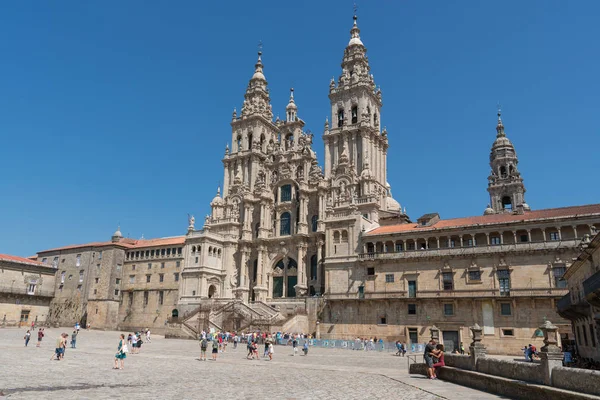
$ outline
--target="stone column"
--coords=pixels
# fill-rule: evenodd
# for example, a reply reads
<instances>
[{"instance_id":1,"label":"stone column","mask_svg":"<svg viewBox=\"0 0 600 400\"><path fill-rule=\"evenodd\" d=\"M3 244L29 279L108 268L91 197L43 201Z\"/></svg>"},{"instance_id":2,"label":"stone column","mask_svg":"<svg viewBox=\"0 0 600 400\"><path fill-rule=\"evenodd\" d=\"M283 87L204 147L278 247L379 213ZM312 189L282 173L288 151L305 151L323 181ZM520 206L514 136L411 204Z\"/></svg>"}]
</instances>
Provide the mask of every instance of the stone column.
<instances>
[{"instance_id":1,"label":"stone column","mask_svg":"<svg viewBox=\"0 0 600 400\"><path fill-rule=\"evenodd\" d=\"M539 356L540 356L544 384L550 386L552 385L552 373L554 368L562 366L563 354L558 346L558 327L554 326L550 321L546 320L544 324L538 328L544 333L544 345L540 350Z\"/></svg>"},{"instance_id":2,"label":"stone column","mask_svg":"<svg viewBox=\"0 0 600 400\"><path fill-rule=\"evenodd\" d=\"M472 370L477 371L477 362L478 358L484 358L487 352L485 346L481 343L482 339L482 333L483 329L476 323L475 325L469 328L471 330L473 337L473 341L469 346L471 361L471 366Z\"/></svg>"},{"instance_id":3,"label":"stone column","mask_svg":"<svg viewBox=\"0 0 600 400\"><path fill-rule=\"evenodd\" d=\"M320 289L318 290L322 295L325 290L324 285L323 260L323 246L324 242L320 239L317 243L317 287Z\"/></svg>"},{"instance_id":4,"label":"stone column","mask_svg":"<svg viewBox=\"0 0 600 400\"><path fill-rule=\"evenodd\" d=\"M320 329L320 322L318 321L316 321L316 335L315 333L316 339L320 339L321 338Z\"/></svg>"},{"instance_id":5,"label":"stone column","mask_svg":"<svg viewBox=\"0 0 600 400\"><path fill-rule=\"evenodd\" d=\"M297 246L298 256L298 263L297 261L298 269L297 273L298 277L297 283L294 288L295 288L297 298L298 297L302 297L307 294L306 275L306 247L304 244L300 244Z\"/></svg>"},{"instance_id":6,"label":"stone column","mask_svg":"<svg viewBox=\"0 0 600 400\"><path fill-rule=\"evenodd\" d=\"M258 246L257 271L257 278L256 285L254 288L255 296L256 300L261 301L266 301L267 295L267 287L266 285L267 281L267 277L266 270L263 264L266 259L266 250L265 246Z\"/></svg>"}]
</instances>

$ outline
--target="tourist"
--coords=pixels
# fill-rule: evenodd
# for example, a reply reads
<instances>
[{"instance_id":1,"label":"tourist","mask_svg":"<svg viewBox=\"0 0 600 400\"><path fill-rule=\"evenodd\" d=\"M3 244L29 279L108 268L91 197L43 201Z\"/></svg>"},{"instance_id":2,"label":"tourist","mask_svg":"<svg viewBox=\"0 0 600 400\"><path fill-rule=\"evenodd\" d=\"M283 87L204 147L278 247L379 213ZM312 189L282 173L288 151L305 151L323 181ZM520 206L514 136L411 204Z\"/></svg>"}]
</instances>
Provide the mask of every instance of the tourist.
<instances>
[{"instance_id":1,"label":"tourist","mask_svg":"<svg viewBox=\"0 0 600 400\"><path fill-rule=\"evenodd\" d=\"M460 349L460 354L463 355L464 355L465 351L464 345L463 342L460 342L459 351Z\"/></svg>"},{"instance_id":2,"label":"tourist","mask_svg":"<svg viewBox=\"0 0 600 400\"><path fill-rule=\"evenodd\" d=\"M137 349L136 353L139 353L142 345L143 343L141 336L141 332L137 332L136 334L137 338Z\"/></svg>"},{"instance_id":3,"label":"tourist","mask_svg":"<svg viewBox=\"0 0 600 400\"><path fill-rule=\"evenodd\" d=\"M235 349L237 349L238 341L239 343L239 337L236 332L233 338L234 348Z\"/></svg>"},{"instance_id":4,"label":"tourist","mask_svg":"<svg viewBox=\"0 0 600 400\"><path fill-rule=\"evenodd\" d=\"M423 357L427 368L427 375L430 379L434 379L436 378L435 373L433 367L434 362L433 361L433 352L435 349L436 343L433 339L429 341L429 342L425 347L424 353Z\"/></svg>"},{"instance_id":5,"label":"tourist","mask_svg":"<svg viewBox=\"0 0 600 400\"><path fill-rule=\"evenodd\" d=\"M114 363L114 368L112 369L124 369L124 359L126 358L126 354L128 351L128 349L124 334L120 334L120 340L118 346L117 352L115 356ZM120 367L118 366L118 362L120 359Z\"/></svg>"},{"instance_id":6,"label":"tourist","mask_svg":"<svg viewBox=\"0 0 600 400\"><path fill-rule=\"evenodd\" d=\"M307 356L309 348L308 340L305 340L304 345L303 343L303 348L304 356Z\"/></svg>"},{"instance_id":7,"label":"tourist","mask_svg":"<svg viewBox=\"0 0 600 400\"><path fill-rule=\"evenodd\" d=\"M76 331L75 329L71 335L71 340L70 345L71 343L71 348L75 349L76 347L76 341L78 333L77 329Z\"/></svg>"},{"instance_id":8,"label":"tourist","mask_svg":"<svg viewBox=\"0 0 600 400\"><path fill-rule=\"evenodd\" d=\"M206 354L208 343L208 342L205 335L200 341L201 352L200 359L202 361L206 361Z\"/></svg>"},{"instance_id":9,"label":"tourist","mask_svg":"<svg viewBox=\"0 0 600 400\"><path fill-rule=\"evenodd\" d=\"M146 339L149 344L151 342L150 335L151 334L149 329L146 329Z\"/></svg>"},{"instance_id":10,"label":"tourist","mask_svg":"<svg viewBox=\"0 0 600 400\"><path fill-rule=\"evenodd\" d=\"M268 346L268 355L270 362L272 359L273 353L274 351L274 347L272 343L270 342L266 342L268 343L267 348Z\"/></svg>"},{"instance_id":11,"label":"tourist","mask_svg":"<svg viewBox=\"0 0 600 400\"><path fill-rule=\"evenodd\" d=\"M255 357L258 361L259 359L258 347L258 343L257 341L253 341L255 342L252 342L252 349L253 357Z\"/></svg>"},{"instance_id":12,"label":"tourist","mask_svg":"<svg viewBox=\"0 0 600 400\"><path fill-rule=\"evenodd\" d=\"M64 358L65 349L66 343L66 337L68 337L67 333L62 333L59 337L56 342L55 352L50 359L52 361L56 356L57 361L59 361Z\"/></svg>"},{"instance_id":13,"label":"tourist","mask_svg":"<svg viewBox=\"0 0 600 400\"><path fill-rule=\"evenodd\" d=\"M247 351L248 349L247 359L253 359L253 344L249 339L247 342Z\"/></svg>"},{"instance_id":14,"label":"tourist","mask_svg":"<svg viewBox=\"0 0 600 400\"><path fill-rule=\"evenodd\" d=\"M437 380L437 373L439 368L443 366L445 366L444 357L444 345L442 344L438 344L433 352L434 356L437 360L438 361L433 364L435 380L436 378Z\"/></svg>"},{"instance_id":15,"label":"tourist","mask_svg":"<svg viewBox=\"0 0 600 400\"><path fill-rule=\"evenodd\" d=\"M79 322L76 322L75 326L74 327L74 328L78 333L80 329L80 325Z\"/></svg>"},{"instance_id":16,"label":"tourist","mask_svg":"<svg viewBox=\"0 0 600 400\"><path fill-rule=\"evenodd\" d=\"M136 334L134 332L131 336L131 340L132 354L136 354L137 352L137 345L138 339Z\"/></svg>"},{"instance_id":17,"label":"tourist","mask_svg":"<svg viewBox=\"0 0 600 400\"><path fill-rule=\"evenodd\" d=\"M268 339L264 341L264 346L265 344L264 350L263 357L266 357L265 358L269 356L269 345L270 343Z\"/></svg>"},{"instance_id":18,"label":"tourist","mask_svg":"<svg viewBox=\"0 0 600 400\"><path fill-rule=\"evenodd\" d=\"M217 339L215 338L213 338L212 343L212 360L215 361L217 360L217 356L219 351L219 343Z\"/></svg>"},{"instance_id":19,"label":"tourist","mask_svg":"<svg viewBox=\"0 0 600 400\"><path fill-rule=\"evenodd\" d=\"M43 328L38 328L38 338L37 342L36 347L41 347L41 343L44 336L45 336Z\"/></svg>"},{"instance_id":20,"label":"tourist","mask_svg":"<svg viewBox=\"0 0 600 400\"><path fill-rule=\"evenodd\" d=\"M298 342L295 336L294 336L292 341L293 351L293 356L295 356L296 355L298 350L297 347Z\"/></svg>"},{"instance_id":21,"label":"tourist","mask_svg":"<svg viewBox=\"0 0 600 400\"><path fill-rule=\"evenodd\" d=\"M27 331L24 337L25 343L25 347L27 347L30 340L31 335L30 330L27 330Z\"/></svg>"}]
</instances>

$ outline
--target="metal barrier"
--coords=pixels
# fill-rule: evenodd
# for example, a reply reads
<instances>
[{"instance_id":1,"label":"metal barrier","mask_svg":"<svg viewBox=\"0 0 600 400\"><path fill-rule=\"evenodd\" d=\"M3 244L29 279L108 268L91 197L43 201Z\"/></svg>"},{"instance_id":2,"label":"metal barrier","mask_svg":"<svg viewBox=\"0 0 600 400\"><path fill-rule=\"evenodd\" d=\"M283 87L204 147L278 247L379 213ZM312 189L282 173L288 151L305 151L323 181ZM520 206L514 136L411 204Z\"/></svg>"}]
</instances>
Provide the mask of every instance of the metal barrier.
<instances>
[{"instance_id":1,"label":"metal barrier","mask_svg":"<svg viewBox=\"0 0 600 400\"><path fill-rule=\"evenodd\" d=\"M301 338L296 340L298 341L298 347L303 347L304 343L308 341L309 347L315 347L347 350L368 351L372 351L394 353L398 352L395 342L376 342L353 340L321 339L307 339ZM406 353L423 353L425 344L409 344L406 349ZM293 339L291 338L288 339L280 338L275 341L279 345L292 345Z\"/></svg>"}]
</instances>

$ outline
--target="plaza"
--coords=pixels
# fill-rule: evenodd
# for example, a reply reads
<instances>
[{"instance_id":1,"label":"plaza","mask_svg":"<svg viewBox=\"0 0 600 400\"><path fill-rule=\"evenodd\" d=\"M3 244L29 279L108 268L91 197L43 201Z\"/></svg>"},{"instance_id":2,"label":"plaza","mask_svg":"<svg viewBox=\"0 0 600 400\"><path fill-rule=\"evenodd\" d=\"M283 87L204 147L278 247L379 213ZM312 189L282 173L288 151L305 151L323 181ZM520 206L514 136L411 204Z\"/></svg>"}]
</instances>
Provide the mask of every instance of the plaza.
<instances>
[{"instance_id":1,"label":"plaza","mask_svg":"<svg viewBox=\"0 0 600 400\"><path fill-rule=\"evenodd\" d=\"M198 341L178 339L165 339L160 336L154 336L151 343L143 343L140 354L128 354L124 370L112 370L120 332L108 331L80 331L77 342L77 349L67 349L64 361L50 361L56 339L61 332L73 332L68 328L48 329L41 348L35 348L35 333L26 349L22 340L25 329L0 329L0 362L2 366L0 382L0 395L10 399L37 399L50 397L64 399L108 399L117 398L140 399L208 398L263 399L415 399L425 400L446 399L491 399L500 397L442 381L431 381L420 376L410 376L407 371L407 359L388 353L312 348L307 356L292 356L292 346L276 346L273 361L246 359L246 347L243 343L236 349L229 345L225 353L219 353L217 361L199 361Z\"/></svg>"}]
</instances>

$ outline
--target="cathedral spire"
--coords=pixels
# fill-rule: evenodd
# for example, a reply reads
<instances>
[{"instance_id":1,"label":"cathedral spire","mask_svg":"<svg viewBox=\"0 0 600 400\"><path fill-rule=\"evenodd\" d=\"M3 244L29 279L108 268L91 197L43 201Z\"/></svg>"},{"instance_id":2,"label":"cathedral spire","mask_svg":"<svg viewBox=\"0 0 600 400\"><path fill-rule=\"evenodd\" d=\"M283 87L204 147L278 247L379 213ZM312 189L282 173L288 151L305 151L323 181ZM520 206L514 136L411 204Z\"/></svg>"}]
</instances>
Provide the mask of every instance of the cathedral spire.
<instances>
[{"instance_id":1,"label":"cathedral spire","mask_svg":"<svg viewBox=\"0 0 600 400\"><path fill-rule=\"evenodd\" d=\"M357 20L356 9L355 7L355 12L353 16L353 26L351 30L350 29L351 37L350 41L348 45L349 46L355 45L359 45L363 46L363 44L360 38L360 30L357 25Z\"/></svg>"},{"instance_id":2,"label":"cathedral spire","mask_svg":"<svg viewBox=\"0 0 600 400\"><path fill-rule=\"evenodd\" d=\"M490 162L491 172L488 178L488 190L490 197L490 203L483 213L486 215L497 213L527 211L530 209L525 201L524 196L526 191L521 174L517 167L518 163L518 158L514 146L506 136L503 123L501 117L501 110L498 106L498 118L496 130L497 136L492 146L490 154Z\"/></svg>"},{"instance_id":3,"label":"cathedral spire","mask_svg":"<svg viewBox=\"0 0 600 400\"><path fill-rule=\"evenodd\" d=\"M294 122L297 118L297 107L294 100L294 88L290 88L290 97L288 105L286 107L286 121L289 122Z\"/></svg>"},{"instance_id":4,"label":"cathedral spire","mask_svg":"<svg viewBox=\"0 0 600 400\"><path fill-rule=\"evenodd\" d=\"M504 127L502 122L501 115L501 109L499 105L498 106L498 113L497 111L498 120L496 129L497 133L497 137L505 137Z\"/></svg>"},{"instance_id":5,"label":"cathedral spire","mask_svg":"<svg viewBox=\"0 0 600 400\"><path fill-rule=\"evenodd\" d=\"M241 111L241 118L248 117L252 115L259 115L269 120L271 120L273 116L269 93L267 86L267 82L263 70L264 66L262 62L262 45L259 45L258 57L255 66L254 73L249 82L246 90L244 102Z\"/></svg>"}]
</instances>

